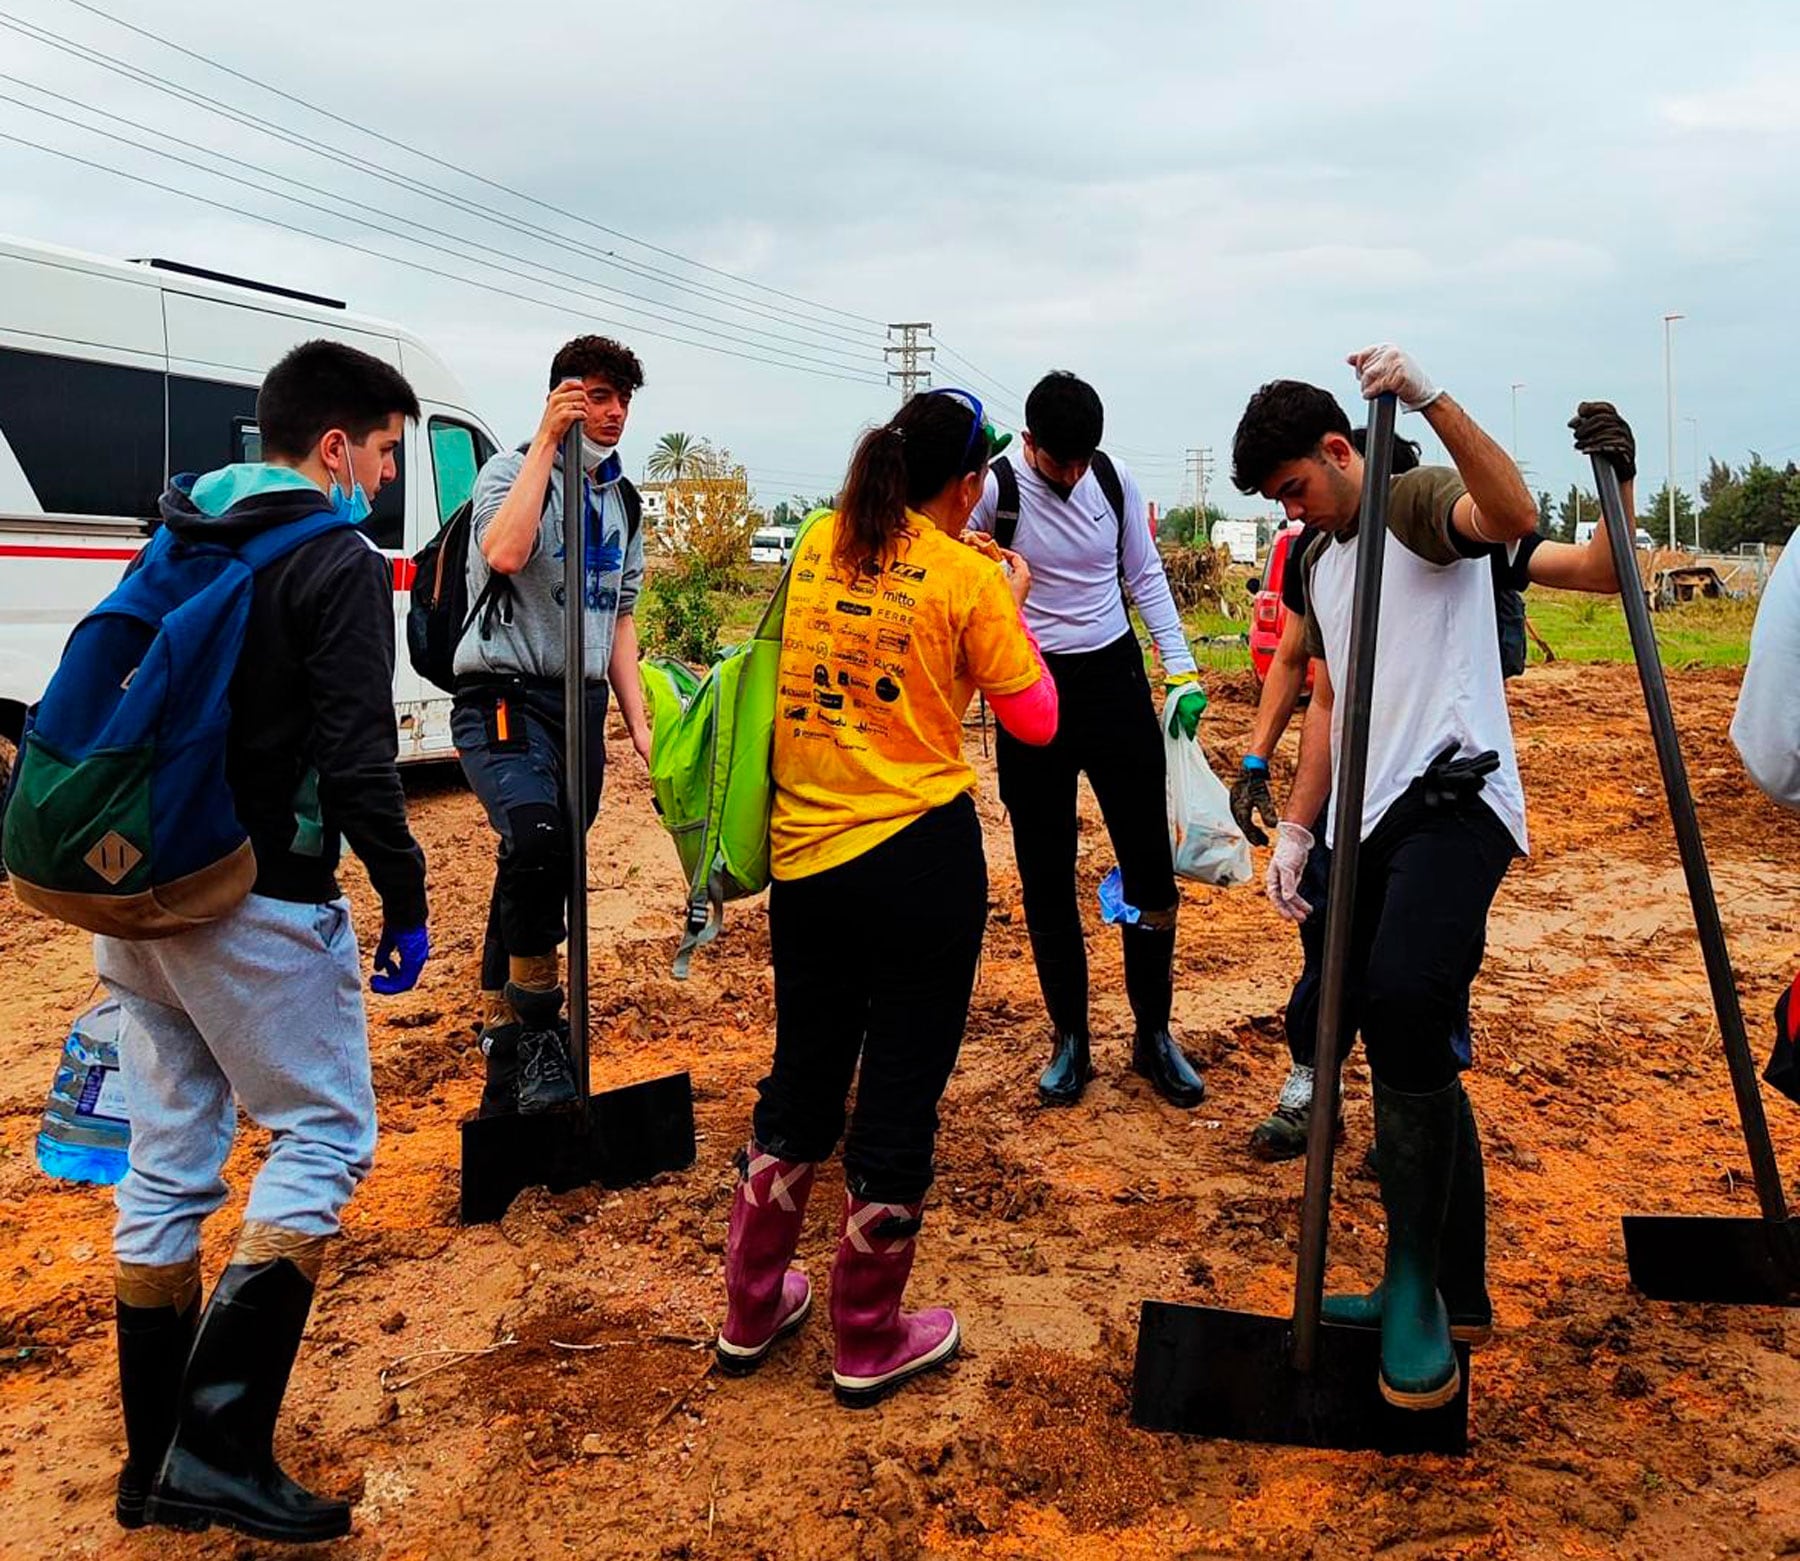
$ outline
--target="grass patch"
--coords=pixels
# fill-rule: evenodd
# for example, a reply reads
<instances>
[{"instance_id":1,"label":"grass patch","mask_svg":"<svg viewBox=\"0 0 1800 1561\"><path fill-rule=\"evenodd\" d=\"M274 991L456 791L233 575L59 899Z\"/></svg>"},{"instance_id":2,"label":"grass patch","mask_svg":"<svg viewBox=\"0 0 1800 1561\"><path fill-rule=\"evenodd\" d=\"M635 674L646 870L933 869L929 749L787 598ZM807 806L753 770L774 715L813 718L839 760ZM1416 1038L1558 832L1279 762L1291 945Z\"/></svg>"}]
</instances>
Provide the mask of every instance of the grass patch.
<instances>
[{"instance_id":1,"label":"grass patch","mask_svg":"<svg viewBox=\"0 0 1800 1561\"><path fill-rule=\"evenodd\" d=\"M1548 642L1559 660L1581 663L1610 662L1629 663L1633 660L1622 605L1616 598L1535 588L1525 594L1526 608L1534 629ZM1663 662L1673 668L1743 666L1748 660L1750 634L1758 604L1753 600L1701 600L1651 613L1651 620ZM1542 659L1534 645L1529 652L1534 663Z\"/></svg>"}]
</instances>

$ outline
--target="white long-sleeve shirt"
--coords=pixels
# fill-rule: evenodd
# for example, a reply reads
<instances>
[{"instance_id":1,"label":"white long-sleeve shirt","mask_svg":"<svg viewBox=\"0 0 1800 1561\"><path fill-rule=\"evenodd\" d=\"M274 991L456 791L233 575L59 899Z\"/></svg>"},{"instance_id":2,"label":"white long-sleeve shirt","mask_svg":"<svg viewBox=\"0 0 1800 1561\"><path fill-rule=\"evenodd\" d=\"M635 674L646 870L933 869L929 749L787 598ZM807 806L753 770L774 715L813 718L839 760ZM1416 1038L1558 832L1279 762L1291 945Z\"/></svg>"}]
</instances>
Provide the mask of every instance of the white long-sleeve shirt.
<instances>
[{"instance_id":1,"label":"white long-sleeve shirt","mask_svg":"<svg viewBox=\"0 0 1800 1561\"><path fill-rule=\"evenodd\" d=\"M1064 500L1019 455L1009 461L1018 479L1020 515L1012 546L1031 567L1032 587L1024 607L1025 621L1046 653L1093 652L1113 643L1130 631L1130 620L1119 587L1120 523L1091 468ZM1196 669L1149 527L1145 500L1131 473L1115 460L1124 496L1123 561L1126 587L1155 642L1166 675L1190 673ZM975 530L993 533L999 481L990 471L983 494L967 524Z\"/></svg>"},{"instance_id":2,"label":"white long-sleeve shirt","mask_svg":"<svg viewBox=\"0 0 1800 1561\"><path fill-rule=\"evenodd\" d=\"M1789 807L1800 809L1800 547L1792 537L1764 588L1752 635L1750 655L1730 733L1752 779L1771 798Z\"/></svg>"}]
</instances>

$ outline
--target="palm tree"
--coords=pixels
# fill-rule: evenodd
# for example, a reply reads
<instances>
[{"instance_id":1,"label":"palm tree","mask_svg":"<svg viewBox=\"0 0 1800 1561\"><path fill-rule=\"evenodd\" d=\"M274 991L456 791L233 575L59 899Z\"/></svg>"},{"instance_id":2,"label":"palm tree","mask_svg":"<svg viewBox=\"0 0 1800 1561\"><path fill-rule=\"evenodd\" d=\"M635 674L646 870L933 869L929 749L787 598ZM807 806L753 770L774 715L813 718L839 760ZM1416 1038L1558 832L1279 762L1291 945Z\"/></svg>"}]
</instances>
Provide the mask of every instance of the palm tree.
<instances>
[{"instance_id":1,"label":"palm tree","mask_svg":"<svg viewBox=\"0 0 1800 1561\"><path fill-rule=\"evenodd\" d=\"M690 474L695 464L700 442L687 433L673 432L664 435L658 440L647 462L647 475L654 480L677 482Z\"/></svg>"}]
</instances>

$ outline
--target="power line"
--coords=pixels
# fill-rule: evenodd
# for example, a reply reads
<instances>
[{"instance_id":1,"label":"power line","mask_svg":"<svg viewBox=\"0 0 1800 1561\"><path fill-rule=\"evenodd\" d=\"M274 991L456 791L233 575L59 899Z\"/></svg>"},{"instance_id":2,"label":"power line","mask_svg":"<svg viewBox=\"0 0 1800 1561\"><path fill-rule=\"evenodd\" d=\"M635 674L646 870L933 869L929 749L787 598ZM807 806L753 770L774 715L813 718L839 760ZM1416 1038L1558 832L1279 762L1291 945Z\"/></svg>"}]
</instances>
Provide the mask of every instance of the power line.
<instances>
[{"instance_id":1,"label":"power line","mask_svg":"<svg viewBox=\"0 0 1800 1561\"><path fill-rule=\"evenodd\" d=\"M34 41L247 129L454 210L677 291L689 292L757 317L873 352L877 343L845 333L841 327L785 317L795 311L774 312L710 286L569 239L549 229L379 166L346 150L286 128L172 82L164 81L128 62L0 10L0 25Z\"/></svg>"},{"instance_id":2,"label":"power line","mask_svg":"<svg viewBox=\"0 0 1800 1561\"><path fill-rule=\"evenodd\" d=\"M747 287L798 303L811 310L833 314L868 325L880 326L883 322L748 279L602 224L458 165L326 109L124 19L84 0L65 0L69 4L268 93L302 107L326 119L517 199L699 270L725 278L742 287Z\"/></svg>"},{"instance_id":3,"label":"power line","mask_svg":"<svg viewBox=\"0 0 1800 1561\"><path fill-rule=\"evenodd\" d=\"M770 347L758 342L747 342L741 336L709 331L702 325L630 304L617 304L603 293L654 304L661 301L590 283L579 275L422 223L408 222L408 227L524 264L577 284L583 295L625 311L707 335L814 363L833 367L856 369L858 365L782 347ZM347 207L380 215L380 209L347 197L338 197L336 205L323 204L273 190L246 179L126 136L122 136L0 92L0 100L35 114L169 161L212 177L272 195L276 198L331 216L339 216L340 208ZM220 153L123 118L90 108L89 114L134 128L258 174L264 179L273 179L330 197L331 192L224 153ZM365 226L403 241L536 283L543 279L492 261L486 261L375 221L365 221ZM813 348L815 344L708 315L682 310L683 314L693 313L693 318L768 337L777 342L791 342L802 348ZM25 83L19 83L60 101L71 102L68 98ZM18 82L18 79L0 71L0 81Z\"/></svg>"},{"instance_id":4,"label":"power line","mask_svg":"<svg viewBox=\"0 0 1800 1561\"><path fill-rule=\"evenodd\" d=\"M393 255L270 216L253 212L200 194L88 159L58 148L0 131L0 139L166 193L382 261L589 321L596 317L587 311ZM879 386L885 382L871 376L833 372L696 341L647 327L633 328L640 334L743 360L845 382Z\"/></svg>"}]
</instances>

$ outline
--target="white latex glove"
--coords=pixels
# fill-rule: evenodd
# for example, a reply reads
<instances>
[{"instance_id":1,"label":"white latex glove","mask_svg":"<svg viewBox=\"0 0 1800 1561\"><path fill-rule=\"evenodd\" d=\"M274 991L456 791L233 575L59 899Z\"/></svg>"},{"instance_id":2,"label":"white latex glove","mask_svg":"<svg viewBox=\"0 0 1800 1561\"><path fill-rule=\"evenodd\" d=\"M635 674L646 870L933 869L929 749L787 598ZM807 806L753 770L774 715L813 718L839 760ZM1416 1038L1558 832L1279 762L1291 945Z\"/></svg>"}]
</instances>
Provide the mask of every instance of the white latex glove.
<instances>
[{"instance_id":1,"label":"white latex glove","mask_svg":"<svg viewBox=\"0 0 1800 1561\"><path fill-rule=\"evenodd\" d=\"M1428 378L1413 357L1395 344L1380 343L1350 355L1346 360L1358 373L1362 396L1371 400L1384 393L1393 392L1407 412L1420 412L1442 393Z\"/></svg>"},{"instance_id":2,"label":"white latex glove","mask_svg":"<svg viewBox=\"0 0 1800 1561\"><path fill-rule=\"evenodd\" d=\"M1266 877L1266 894L1279 913L1286 919L1298 923L1306 919L1313 907L1298 895L1299 884L1309 855L1315 843L1313 834L1301 825L1283 820L1278 826L1276 843Z\"/></svg>"}]
</instances>

